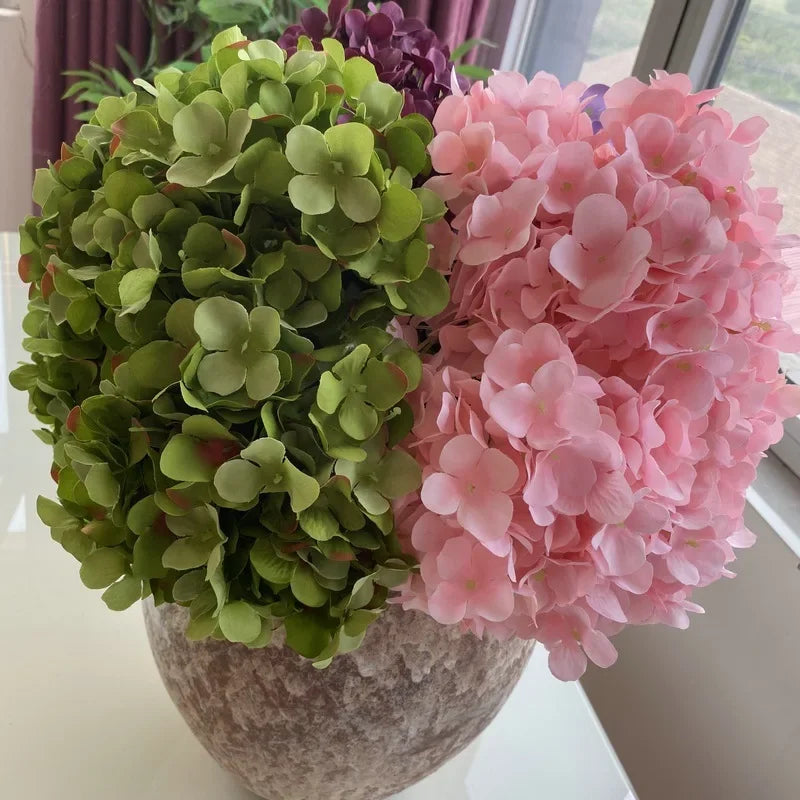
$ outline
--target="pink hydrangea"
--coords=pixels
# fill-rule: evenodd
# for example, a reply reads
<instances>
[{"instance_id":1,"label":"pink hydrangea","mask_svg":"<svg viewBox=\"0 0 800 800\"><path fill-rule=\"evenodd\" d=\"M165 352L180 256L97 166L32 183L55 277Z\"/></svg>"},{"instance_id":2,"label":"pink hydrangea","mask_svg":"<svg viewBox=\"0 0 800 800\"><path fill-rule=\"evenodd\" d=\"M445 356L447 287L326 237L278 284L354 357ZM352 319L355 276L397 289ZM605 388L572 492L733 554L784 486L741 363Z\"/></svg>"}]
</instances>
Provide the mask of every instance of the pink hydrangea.
<instances>
[{"instance_id":1,"label":"pink hydrangea","mask_svg":"<svg viewBox=\"0 0 800 800\"><path fill-rule=\"evenodd\" d=\"M444 446L438 456L438 466L441 471L429 473L425 479L421 492L422 503L427 509L445 517L453 515L463 529L488 546L505 537L513 516L513 503L508 493L517 482L520 473L513 461L499 450L486 446L469 434L461 434L450 439Z\"/></svg>"},{"instance_id":2,"label":"pink hydrangea","mask_svg":"<svg viewBox=\"0 0 800 800\"><path fill-rule=\"evenodd\" d=\"M420 570L395 596L396 601L477 633L538 639L549 651L553 674L565 680L580 678L589 660L605 668L617 658L610 638L626 625L656 623L687 627L689 614L703 611L692 599L693 591L729 575L735 549L754 542L742 519L746 492L765 450L781 437L783 419L800 412L800 392L779 373L778 350L800 350L800 338L781 318L782 299L792 288L777 232L781 211L773 190L753 189L751 159L766 124L757 117L735 126L725 110L705 105L715 92L692 93L688 77L658 72L648 85L630 77L607 89L598 132L594 131L580 82L562 87L553 76L500 73L444 100L435 117L430 188L440 193L451 213L433 232L433 263L450 280L451 305L419 334L427 352L421 385L411 398L416 422L406 445L424 469L421 491L397 503L400 541L420 562Z\"/></svg>"}]
</instances>

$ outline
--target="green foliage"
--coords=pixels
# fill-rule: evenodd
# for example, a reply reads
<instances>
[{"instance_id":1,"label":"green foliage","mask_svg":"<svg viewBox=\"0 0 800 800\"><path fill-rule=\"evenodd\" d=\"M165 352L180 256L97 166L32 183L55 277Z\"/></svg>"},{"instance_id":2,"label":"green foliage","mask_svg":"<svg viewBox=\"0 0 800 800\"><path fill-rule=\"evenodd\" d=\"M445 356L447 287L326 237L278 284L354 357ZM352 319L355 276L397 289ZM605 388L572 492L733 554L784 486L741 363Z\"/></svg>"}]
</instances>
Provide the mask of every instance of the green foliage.
<instances>
[{"instance_id":1,"label":"green foliage","mask_svg":"<svg viewBox=\"0 0 800 800\"><path fill-rule=\"evenodd\" d=\"M422 379L419 355L386 331L395 314L436 314L447 300L446 283L428 265L425 225L445 213L441 202L414 183L430 170L425 148L432 134L428 121L414 115L401 119L397 92L378 83L372 67L360 58L344 63L342 48L326 41L323 53L301 50L289 59L270 40L247 42L236 27L216 37L209 60L186 71L165 69L142 91L104 100L61 159L36 175L34 194L43 211L22 226L20 275L31 285L24 344L32 359L11 373L11 384L29 394L29 407L43 428L41 438L53 445L57 502L41 498L38 511L57 541L81 563L81 579L113 609L125 609L141 597L188 606L192 618L186 635L263 646L277 626L285 625L288 644L323 667L335 654L355 648L386 602L387 588L404 581L415 566L398 547L391 502L416 489L421 479L414 458L396 448L410 428L411 412L405 397Z\"/></svg>"},{"instance_id":2,"label":"green foliage","mask_svg":"<svg viewBox=\"0 0 800 800\"><path fill-rule=\"evenodd\" d=\"M492 74L493 70L489 68L474 64L467 64L461 63L464 57L477 47L483 46L490 48L496 48L497 44L493 41L481 38L470 38L454 48L451 54L451 59L456 66L456 72L473 80L487 80Z\"/></svg>"},{"instance_id":3,"label":"green foliage","mask_svg":"<svg viewBox=\"0 0 800 800\"><path fill-rule=\"evenodd\" d=\"M787 1L782 2L761 0L750 5L723 75L723 85L729 85L743 90L794 114L800 113L800 66L795 58L786 58L786 52L794 52L800 30L800 3Z\"/></svg>"},{"instance_id":4,"label":"green foliage","mask_svg":"<svg viewBox=\"0 0 800 800\"><path fill-rule=\"evenodd\" d=\"M181 68L192 67L191 61L201 52L204 56L214 36L231 26L239 26L247 38L254 40L277 39L287 26L294 22L302 9L313 6L323 9L327 8L327 0L139 0L142 11L149 24L151 33L148 52L143 64L137 64L136 59L124 48L117 44L117 51L129 74L150 81L160 68L159 51L161 43L168 40L178 31L191 33L191 44L175 59L174 66ZM90 108L77 114L76 120L89 121L99 100L110 95L124 96L137 89L120 70L92 62L90 69L65 71L65 75L74 79L63 98L74 97L77 102L88 104Z\"/></svg>"}]
</instances>

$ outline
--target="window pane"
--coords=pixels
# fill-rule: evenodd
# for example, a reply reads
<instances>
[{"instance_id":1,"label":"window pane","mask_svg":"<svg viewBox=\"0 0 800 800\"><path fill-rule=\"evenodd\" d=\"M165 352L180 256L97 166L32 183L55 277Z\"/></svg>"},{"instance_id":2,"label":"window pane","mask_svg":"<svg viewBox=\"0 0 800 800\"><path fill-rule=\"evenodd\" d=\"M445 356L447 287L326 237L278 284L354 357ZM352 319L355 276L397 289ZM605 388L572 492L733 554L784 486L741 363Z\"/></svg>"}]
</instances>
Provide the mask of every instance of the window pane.
<instances>
[{"instance_id":1,"label":"window pane","mask_svg":"<svg viewBox=\"0 0 800 800\"><path fill-rule=\"evenodd\" d=\"M751 0L722 79L725 90L720 101L737 121L755 115L763 117L770 124L753 159L757 185L779 187L779 196L785 207L781 231L800 234L800 170L795 168L800 137L800 62L794 56L800 36L800 0ZM800 328L800 297L796 292L785 304L785 317L796 330ZM796 356L784 356L782 365L795 382L800 382L800 359ZM800 281L800 247L786 253L786 262Z\"/></svg>"},{"instance_id":2,"label":"window pane","mask_svg":"<svg viewBox=\"0 0 800 800\"><path fill-rule=\"evenodd\" d=\"M652 8L653 3L640 0L607 0L602 4L595 21L580 78L584 82L609 84L628 76L632 73L638 51Z\"/></svg>"},{"instance_id":3,"label":"window pane","mask_svg":"<svg viewBox=\"0 0 800 800\"><path fill-rule=\"evenodd\" d=\"M638 50L653 4L650 0L559 0L559 2L545 2L537 6L527 44L524 70L528 75L542 69L555 74L563 83L579 79L589 83L611 83L631 74Z\"/></svg>"},{"instance_id":4,"label":"window pane","mask_svg":"<svg viewBox=\"0 0 800 800\"><path fill-rule=\"evenodd\" d=\"M756 114L765 118L770 125L753 160L758 181L762 185L779 186L782 202L786 205L783 230L800 233L800 170L787 169L787 165L795 164L800 133L800 62L794 57L800 37L800 0L752 0L723 76L722 82L726 89L722 98L723 105L737 120Z\"/></svg>"}]
</instances>

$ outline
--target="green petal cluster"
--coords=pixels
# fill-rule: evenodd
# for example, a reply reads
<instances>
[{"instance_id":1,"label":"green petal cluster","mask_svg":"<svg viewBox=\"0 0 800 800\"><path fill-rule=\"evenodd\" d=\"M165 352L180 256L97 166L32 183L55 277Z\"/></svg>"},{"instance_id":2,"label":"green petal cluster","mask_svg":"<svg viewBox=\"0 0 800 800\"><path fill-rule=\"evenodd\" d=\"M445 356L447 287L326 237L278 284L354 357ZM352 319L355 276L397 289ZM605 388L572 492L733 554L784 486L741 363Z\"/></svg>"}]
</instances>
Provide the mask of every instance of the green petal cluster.
<instances>
[{"instance_id":1,"label":"green petal cluster","mask_svg":"<svg viewBox=\"0 0 800 800\"><path fill-rule=\"evenodd\" d=\"M417 462L398 447L414 421L406 397L422 379L419 356L386 330L396 314L434 315L445 306L448 287L431 267L424 226L444 214L442 203L419 185L431 169L426 150L433 129L419 114L401 118L402 96L378 80L374 67L363 58L345 59L341 44L327 39L318 53L306 41L290 59L271 41L248 42L235 27L215 38L209 60L190 71L167 69L126 97L106 98L59 160L35 175L34 198L43 211L22 226L20 276L31 286L24 344L32 359L11 373L12 385L29 393L31 410L42 426L37 435L53 448L57 501L40 498L38 511L57 541L81 562L80 577L114 609L124 609L144 596L189 607L188 635L261 646L283 625L289 646L320 665L360 644L368 624L382 612L389 588L404 582L415 565L402 552L394 528L392 501L419 487Z\"/></svg>"}]
</instances>

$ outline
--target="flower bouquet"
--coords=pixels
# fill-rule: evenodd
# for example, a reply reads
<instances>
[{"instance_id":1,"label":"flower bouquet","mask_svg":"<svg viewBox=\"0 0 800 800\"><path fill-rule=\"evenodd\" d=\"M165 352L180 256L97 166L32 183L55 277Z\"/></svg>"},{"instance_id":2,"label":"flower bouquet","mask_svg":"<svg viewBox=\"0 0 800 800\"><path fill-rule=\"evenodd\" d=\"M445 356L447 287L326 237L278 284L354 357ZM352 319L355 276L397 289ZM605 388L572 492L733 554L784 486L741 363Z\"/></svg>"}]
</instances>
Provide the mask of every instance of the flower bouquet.
<instances>
[{"instance_id":1,"label":"flower bouquet","mask_svg":"<svg viewBox=\"0 0 800 800\"><path fill-rule=\"evenodd\" d=\"M590 660L607 667L617 658L610 637L627 624L687 625L694 590L730 573L735 548L753 543L742 521L744 493L766 448L781 437L783 419L800 411L800 395L778 372L778 350L798 350L798 338L781 319L781 298L789 290L775 191L752 189L750 159L765 124L757 118L737 124L711 102L716 91L692 93L687 76L657 73L648 86L631 77L609 88L501 72L470 87L461 84L436 36L388 2L366 15L333 1L328 15L313 9L277 43L246 40L235 27L214 39L210 60L187 72L169 68L124 98L106 98L59 160L37 173L33 195L43 212L23 225L20 277L31 286L24 345L32 360L12 372L12 385L28 392L40 439L53 446L57 502L41 497L38 511L57 541L81 562L81 579L115 610L145 598L173 615L149 626L165 681L207 747L258 791L280 793L304 780L296 770L276 784L262 773L264 752L296 754L318 727L322 749L343 737L316 717L292 730L217 739L217 729L238 729L229 712L184 693L205 682L228 695L237 665L250 677L243 708L285 703L297 674L313 674L307 699L346 691L359 714L375 707L374 682L406 680L394 700L410 706L424 676L435 689L416 712L440 735L401 778L358 780L365 798L400 789L464 745L495 713L524 666L525 642L541 641L557 678L577 679ZM370 731L377 775L402 736ZM373 634L375 657L401 659L369 670L356 651L382 623L392 635ZM286 646L328 672L316 673L266 647L277 630ZM491 700L453 719L454 693ZM464 694L450 675L475 668L473 692ZM402 660L416 647L433 659L423 668ZM251 765L239 768L231 755L254 743ZM315 776L316 786L346 779L338 768ZM162 632L171 625L202 646ZM358 797L352 783L330 797Z\"/></svg>"}]
</instances>

